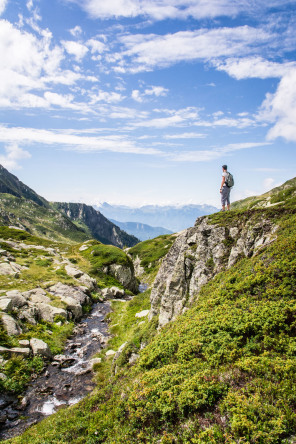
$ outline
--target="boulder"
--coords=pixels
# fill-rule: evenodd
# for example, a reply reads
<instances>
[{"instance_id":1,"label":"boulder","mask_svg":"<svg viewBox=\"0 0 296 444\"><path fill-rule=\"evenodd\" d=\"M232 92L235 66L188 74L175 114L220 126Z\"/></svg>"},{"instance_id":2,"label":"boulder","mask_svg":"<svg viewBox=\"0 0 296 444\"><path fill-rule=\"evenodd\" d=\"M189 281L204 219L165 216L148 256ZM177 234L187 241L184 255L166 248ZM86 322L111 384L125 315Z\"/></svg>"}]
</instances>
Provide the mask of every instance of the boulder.
<instances>
[{"instance_id":1,"label":"boulder","mask_svg":"<svg viewBox=\"0 0 296 444\"><path fill-rule=\"evenodd\" d=\"M82 245L79 249L80 252L81 250L81 252L86 250L90 247L86 245Z\"/></svg>"},{"instance_id":2,"label":"boulder","mask_svg":"<svg viewBox=\"0 0 296 444\"><path fill-rule=\"evenodd\" d=\"M80 278L84 273L80 270L70 265L66 265L65 268L66 273L70 276L76 278Z\"/></svg>"},{"instance_id":3,"label":"boulder","mask_svg":"<svg viewBox=\"0 0 296 444\"><path fill-rule=\"evenodd\" d=\"M98 364L102 362L102 359L100 358L92 358L89 362L91 368L93 368L95 364Z\"/></svg>"},{"instance_id":4,"label":"boulder","mask_svg":"<svg viewBox=\"0 0 296 444\"><path fill-rule=\"evenodd\" d=\"M86 286L90 291L94 290L97 288L97 284L95 279L90 277L88 274L84 273L78 280L79 280L79 282Z\"/></svg>"},{"instance_id":5,"label":"boulder","mask_svg":"<svg viewBox=\"0 0 296 444\"><path fill-rule=\"evenodd\" d=\"M41 303L41 302L49 304L51 301L49 297L47 295L46 297L46 292L41 288L37 287L37 288L24 292L23 291L23 296L27 299L31 300L34 303Z\"/></svg>"},{"instance_id":6,"label":"boulder","mask_svg":"<svg viewBox=\"0 0 296 444\"><path fill-rule=\"evenodd\" d=\"M29 347L30 345L30 341L28 340L19 340L19 344L25 347Z\"/></svg>"},{"instance_id":7,"label":"boulder","mask_svg":"<svg viewBox=\"0 0 296 444\"><path fill-rule=\"evenodd\" d=\"M5 263L0 263L0 275L10 275L14 277L16 277L19 275L19 271L21 270L17 270L15 266L14 268L12 265L12 263L8 262L3 262Z\"/></svg>"},{"instance_id":8,"label":"boulder","mask_svg":"<svg viewBox=\"0 0 296 444\"><path fill-rule=\"evenodd\" d=\"M148 316L149 312L149 310L144 310L135 314L135 317L140 318Z\"/></svg>"},{"instance_id":9,"label":"boulder","mask_svg":"<svg viewBox=\"0 0 296 444\"><path fill-rule=\"evenodd\" d=\"M116 351L112 350L108 350L106 353L107 358L108 357L113 356L116 354Z\"/></svg>"},{"instance_id":10,"label":"boulder","mask_svg":"<svg viewBox=\"0 0 296 444\"><path fill-rule=\"evenodd\" d=\"M2 313L2 323L4 328L10 336L16 335L20 335L22 332L22 330L15 319L7 314Z\"/></svg>"},{"instance_id":11,"label":"boulder","mask_svg":"<svg viewBox=\"0 0 296 444\"><path fill-rule=\"evenodd\" d=\"M121 298L125 296L125 292L124 290L114 286L113 287L107 288L102 289L101 292L102 296L106 299Z\"/></svg>"},{"instance_id":12,"label":"boulder","mask_svg":"<svg viewBox=\"0 0 296 444\"><path fill-rule=\"evenodd\" d=\"M11 311L13 307L11 299L1 297L0 300L0 310L6 312L7 312Z\"/></svg>"},{"instance_id":13,"label":"boulder","mask_svg":"<svg viewBox=\"0 0 296 444\"><path fill-rule=\"evenodd\" d=\"M49 293L62 299L64 297L70 297L76 300L79 304L83 305L85 303L89 300L87 295L78 287L75 287L58 282L58 283L48 288Z\"/></svg>"},{"instance_id":14,"label":"boulder","mask_svg":"<svg viewBox=\"0 0 296 444\"><path fill-rule=\"evenodd\" d=\"M83 314L81 305L74 299L71 297L65 297L67 296L61 297L61 299L66 305L68 311L69 310L73 315L75 320L76 319L77 320L81 318Z\"/></svg>"},{"instance_id":15,"label":"boulder","mask_svg":"<svg viewBox=\"0 0 296 444\"><path fill-rule=\"evenodd\" d=\"M30 307L25 309L21 309L18 314L18 318L23 321L27 322L33 325L35 325L37 324L36 320L38 319L39 313L38 309L34 305Z\"/></svg>"},{"instance_id":16,"label":"boulder","mask_svg":"<svg viewBox=\"0 0 296 444\"><path fill-rule=\"evenodd\" d=\"M43 303L40 303L35 305L38 309L40 318L48 322L54 322L54 318L59 315L67 319L67 314L66 310L60 308L54 307L51 305Z\"/></svg>"},{"instance_id":17,"label":"boulder","mask_svg":"<svg viewBox=\"0 0 296 444\"><path fill-rule=\"evenodd\" d=\"M133 264L130 265L132 266L116 264L111 264L113 265L108 266L108 274L110 274L116 278L124 287L128 289L134 293L138 293L138 283L135 277L134 273Z\"/></svg>"},{"instance_id":18,"label":"boulder","mask_svg":"<svg viewBox=\"0 0 296 444\"><path fill-rule=\"evenodd\" d=\"M26 299L20 291L16 290L11 290L6 293L6 297L12 300L12 303L13 307L19 308L22 307L27 304L27 300Z\"/></svg>"},{"instance_id":19,"label":"boulder","mask_svg":"<svg viewBox=\"0 0 296 444\"><path fill-rule=\"evenodd\" d=\"M49 347L48 344L41 340L36 338L32 338L30 341L30 345L32 349L34 356L38 355L46 358L50 358L51 356L51 352Z\"/></svg>"}]
</instances>

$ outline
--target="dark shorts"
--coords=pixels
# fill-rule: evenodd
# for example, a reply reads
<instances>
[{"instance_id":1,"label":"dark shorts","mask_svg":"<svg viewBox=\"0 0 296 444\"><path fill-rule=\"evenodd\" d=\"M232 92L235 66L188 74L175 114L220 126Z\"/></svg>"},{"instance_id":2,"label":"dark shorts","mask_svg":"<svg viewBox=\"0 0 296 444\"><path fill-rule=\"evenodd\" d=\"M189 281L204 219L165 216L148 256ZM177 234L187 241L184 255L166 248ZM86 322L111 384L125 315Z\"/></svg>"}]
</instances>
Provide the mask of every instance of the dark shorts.
<instances>
[{"instance_id":1,"label":"dark shorts","mask_svg":"<svg viewBox=\"0 0 296 444\"><path fill-rule=\"evenodd\" d=\"M222 206L229 205L230 205L230 194L231 188L227 187L228 186L223 186L221 194L221 200Z\"/></svg>"}]
</instances>

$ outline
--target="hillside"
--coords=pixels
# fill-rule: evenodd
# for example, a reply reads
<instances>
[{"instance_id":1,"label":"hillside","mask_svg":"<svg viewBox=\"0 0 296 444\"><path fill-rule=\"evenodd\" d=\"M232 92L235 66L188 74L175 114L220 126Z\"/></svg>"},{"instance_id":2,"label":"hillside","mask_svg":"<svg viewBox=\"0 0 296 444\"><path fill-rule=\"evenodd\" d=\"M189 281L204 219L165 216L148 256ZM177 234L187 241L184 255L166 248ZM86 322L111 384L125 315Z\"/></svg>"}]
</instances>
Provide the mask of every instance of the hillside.
<instances>
[{"instance_id":1,"label":"hillside","mask_svg":"<svg viewBox=\"0 0 296 444\"><path fill-rule=\"evenodd\" d=\"M96 208L109 219L118 220L122 222L134 222L146 224L155 227L163 227L173 232L177 232L187 228L193 225L198 217L216 212L218 209L212 206L204 205L189 205L171 206L147 205L137 208L120 205L111 205L105 202Z\"/></svg>"},{"instance_id":2,"label":"hillside","mask_svg":"<svg viewBox=\"0 0 296 444\"><path fill-rule=\"evenodd\" d=\"M0 165L0 225L5 226L13 226L27 231L32 234L61 242L82 242L88 239L94 238L106 244L111 244L119 247L135 245L139 240L134 237L129 235L123 231L91 207L83 204L52 204L21 182L13 175Z\"/></svg>"},{"instance_id":3,"label":"hillside","mask_svg":"<svg viewBox=\"0 0 296 444\"><path fill-rule=\"evenodd\" d=\"M102 363L97 367L97 387L95 392L86 399L70 409L60 411L11 442L15 443L68 442L123 443L215 443L286 444L296 442L296 399L295 395L296 345L296 279L296 209L295 198L281 194L282 203L270 208L232 211L198 219L195 226L179 234L173 241L166 255L161 254L168 240L153 244L155 249L149 252L149 244L142 243L130 250L131 256L138 256L148 271L152 261L148 258L160 256L156 268L157 275L152 286L149 317L139 318L137 313L148 308L147 295L139 295L126 304L115 304L110 315L110 330L114 336L108 346L119 350L111 361L105 350L101 352Z\"/></svg>"},{"instance_id":4,"label":"hillside","mask_svg":"<svg viewBox=\"0 0 296 444\"><path fill-rule=\"evenodd\" d=\"M276 205L286 204L291 201L295 200L296 194L296 178L287 181L282 185L277 187L262 195L258 196L254 196L241 200L237 201L232 204L232 209L264 208Z\"/></svg>"},{"instance_id":5,"label":"hillside","mask_svg":"<svg viewBox=\"0 0 296 444\"><path fill-rule=\"evenodd\" d=\"M142 241L152 239L161 235L172 234L173 232L169 230L162 227L153 227L149 225L137 222L120 222L113 219L109 220L121 228L121 229L134 236Z\"/></svg>"},{"instance_id":6,"label":"hillside","mask_svg":"<svg viewBox=\"0 0 296 444\"><path fill-rule=\"evenodd\" d=\"M26 185L21 182L17 177L13 175L9 172L0 164L0 193L10 194L19 198L23 198L32 201L41 206L48 207L49 205L47 201Z\"/></svg>"},{"instance_id":7,"label":"hillside","mask_svg":"<svg viewBox=\"0 0 296 444\"><path fill-rule=\"evenodd\" d=\"M91 206L79 203L68 203L56 202L52 204L54 208L61 212L79 227L83 229L90 237L98 240L104 243L109 243L121 247L131 247L137 244L140 241L136 237L128 234L97 211Z\"/></svg>"}]
</instances>

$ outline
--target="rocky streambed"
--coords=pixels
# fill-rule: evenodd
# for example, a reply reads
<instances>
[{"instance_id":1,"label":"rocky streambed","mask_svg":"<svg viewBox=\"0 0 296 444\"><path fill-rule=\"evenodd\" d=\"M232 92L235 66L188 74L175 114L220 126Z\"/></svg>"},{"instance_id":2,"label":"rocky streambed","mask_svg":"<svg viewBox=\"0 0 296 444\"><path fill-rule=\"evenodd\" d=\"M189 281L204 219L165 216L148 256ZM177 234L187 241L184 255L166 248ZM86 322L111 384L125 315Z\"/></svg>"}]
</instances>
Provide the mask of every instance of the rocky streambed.
<instances>
[{"instance_id":1,"label":"rocky streambed","mask_svg":"<svg viewBox=\"0 0 296 444\"><path fill-rule=\"evenodd\" d=\"M90 314L81 321L74 329L72 337L67 341L63 355L56 355L53 360L39 377L32 381L19 404L17 397L0 394L0 439L4 440L20 434L29 426L38 422L46 416L55 412L60 408L75 404L93 390L94 386L92 368L99 359L92 359L93 355L99 351L107 343L108 327L105 317L110 311L110 301L94 304Z\"/></svg>"}]
</instances>

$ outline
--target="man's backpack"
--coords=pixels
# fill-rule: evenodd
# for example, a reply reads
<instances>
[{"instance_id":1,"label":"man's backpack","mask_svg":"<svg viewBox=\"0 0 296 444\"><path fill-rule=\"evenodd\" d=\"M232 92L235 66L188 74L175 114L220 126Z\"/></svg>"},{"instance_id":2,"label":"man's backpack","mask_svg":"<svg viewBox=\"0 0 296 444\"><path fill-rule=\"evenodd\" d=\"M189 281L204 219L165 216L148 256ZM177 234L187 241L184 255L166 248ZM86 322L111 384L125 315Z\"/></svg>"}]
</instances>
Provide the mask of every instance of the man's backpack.
<instances>
[{"instance_id":1,"label":"man's backpack","mask_svg":"<svg viewBox=\"0 0 296 444\"><path fill-rule=\"evenodd\" d=\"M227 177L225 178L225 182L227 186L227 187L232 188L234 185L234 180L233 175L229 172L227 172Z\"/></svg>"}]
</instances>

